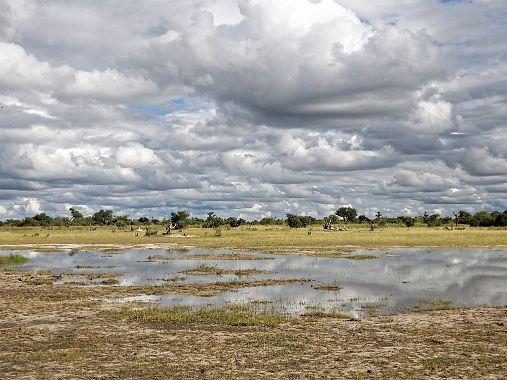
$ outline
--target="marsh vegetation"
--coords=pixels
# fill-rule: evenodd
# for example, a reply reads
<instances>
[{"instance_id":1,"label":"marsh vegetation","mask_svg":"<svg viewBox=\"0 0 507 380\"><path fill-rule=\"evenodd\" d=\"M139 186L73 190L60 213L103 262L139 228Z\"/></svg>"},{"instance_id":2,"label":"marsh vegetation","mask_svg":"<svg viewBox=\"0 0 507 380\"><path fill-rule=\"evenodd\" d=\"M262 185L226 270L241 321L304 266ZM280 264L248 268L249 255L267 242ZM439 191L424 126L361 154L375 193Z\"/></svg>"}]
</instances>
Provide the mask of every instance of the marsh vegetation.
<instances>
[{"instance_id":1,"label":"marsh vegetation","mask_svg":"<svg viewBox=\"0 0 507 380\"><path fill-rule=\"evenodd\" d=\"M35 271L51 271L53 277L46 280L30 280L34 284L41 281L51 281L59 284L74 283L85 285L117 286L136 289L138 295L148 295L150 301L161 307L191 306L197 308L209 305L220 307L230 303L244 304L254 300L264 300L271 303L274 309L294 316L303 315L311 308L320 308L323 314L335 312L355 317L412 310L426 310L445 307L443 300L451 300L455 307L500 306L507 303L507 268L506 251L499 249L418 249L396 248L377 250L357 250L334 255L270 254L200 249L157 249L154 245L149 249L117 249L114 254L105 254L104 250L74 250L50 252L16 251L18 256L32 258L18 268ZM133 295L129 294L126 299L118 298L118 302L128 301ZM454 286L457 280L461 287Z\"/></svg>"},{"instance_id":2,"label":"marsh vegetation","mask_svg":"<svg viewBox=\"0 0 507 380\"><path fill-rule=\"evenodd\" d=\"M25 263L29 261L29 259L25 257L18 254L12 254L12 253L7 256L0 256L0 266L13 265L20 265Z\"/></svg>"},{"instance_id":3,"label":"marsh vegetation","mask_svg":"<svg viewBox=\"0 0 507 380\"><path fill-rule=\"evenodd\" d=\"M118 318L126 318L138 321L178 323L188 324L193 323L215 325L275 327L292 319L284 314L248 305L243 305L235 304L221 307L204 306L197 308L185 306L166 308L153 308L137 309L123 308L119 311L112 314Z\"/></svg>"},{"instance_id":4,"label":"marsh vegetation","mask_svg":"<svg viewBox=\"0 0 507 380\"><path fill-rule=\"evenodd\" d=\"M193 268L181 272L179 273L190 275L208 275L223 276L229 274L231 274L239 277L244 276L250 276L260 274L266 274L271 272L264 270L260 270L255 268L249 269L226 269L220 268L215 265L202 264L197 267Z\"/></svg>"}]
</instances>

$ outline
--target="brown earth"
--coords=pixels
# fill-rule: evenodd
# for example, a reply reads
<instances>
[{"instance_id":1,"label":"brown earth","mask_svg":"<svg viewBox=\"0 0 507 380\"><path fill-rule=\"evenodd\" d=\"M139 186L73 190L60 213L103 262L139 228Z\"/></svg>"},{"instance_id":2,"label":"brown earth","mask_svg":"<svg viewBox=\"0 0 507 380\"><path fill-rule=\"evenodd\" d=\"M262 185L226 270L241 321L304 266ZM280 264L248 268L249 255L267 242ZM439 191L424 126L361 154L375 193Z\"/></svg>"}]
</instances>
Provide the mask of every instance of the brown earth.
<instances>
[{"instance_id":1,"label":"brown earth","mask_svg":"<svg viewBox=\"0 0 507 380\"><path fill-rule=\"evenodd\" d=\"M223 378L373 378L476 378L503 379L507 373L507 307L447 310L374 317L362 320L350 320L327 318L302 319L271 328L251 327L234 327L218 325L141 322L114 319L109 310L120 307L106 302L105 298L141 294L143 289L104 286L89 289L78 285L53 285L50 273L32 274L0 269L0 379L65 379L114 378L129 379L200 378L204 379ZM170 292L178 292L178 287L170 287Z\"/></svg>"}]
</instances>

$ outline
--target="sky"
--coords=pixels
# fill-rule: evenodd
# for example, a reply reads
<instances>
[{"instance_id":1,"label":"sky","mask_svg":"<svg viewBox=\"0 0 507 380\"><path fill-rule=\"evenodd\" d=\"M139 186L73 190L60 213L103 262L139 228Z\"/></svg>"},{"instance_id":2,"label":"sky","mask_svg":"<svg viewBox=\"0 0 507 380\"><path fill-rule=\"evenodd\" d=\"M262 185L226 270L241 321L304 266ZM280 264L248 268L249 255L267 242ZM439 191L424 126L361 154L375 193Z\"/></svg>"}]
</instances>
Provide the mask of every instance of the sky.
<instances>
[{"instance_id":1,"label":"sky","mask_svg":"<svg viewBox=\"0 0 507 380\"><path fill-rule=\"evenodd\" d=\"M292 213L322 217L349 205L370 217L380 210L385 215L418 215L425 212L449 215L454 211L506 210L507 198L507 1L499 0L143 0L0 0L0 219L19 218L42 212L55 216L66 216L71 206L88 215L103 208L132 217L166 217L174 210L189 210L194 217L210 213L251 219Z\"/></svg>"}]
</instances>

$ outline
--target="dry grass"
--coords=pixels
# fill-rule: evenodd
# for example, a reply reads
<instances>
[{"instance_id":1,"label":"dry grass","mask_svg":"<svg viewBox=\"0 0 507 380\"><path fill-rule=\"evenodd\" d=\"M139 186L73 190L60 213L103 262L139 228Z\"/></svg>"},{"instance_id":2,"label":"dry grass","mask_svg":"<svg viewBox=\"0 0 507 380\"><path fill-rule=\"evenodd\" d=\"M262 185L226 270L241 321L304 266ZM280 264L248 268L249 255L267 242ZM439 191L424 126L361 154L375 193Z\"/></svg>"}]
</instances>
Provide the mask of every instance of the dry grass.
<instances>
[{"instance_id":1,"label":"dry grass","mask_svg":"<svg viewBox=\"0 0 507 380\"><path fill-rule=\"evenodd\" d=\"M93 231L86 229L56 229L46 230L31 228L0 228L0 244L6 245L33 244L89 244L92 249L94 244L175 244L205 248L228 249L237 249L245 251L256 251L268 253L297 253L311 255L343 257L344 253L359 248L422 247L507 247L507 229L470 228L465 230L451 230L421 227L413 228L387 228L376 231L370 231L364 228L351 228L347 231L327 232L314 227L310 236L307 229L292 229L282 226L264 227L243 227L231 229L223 229L222 236L216 237L211 229L191 228L184 231L189 237L184 238L164 235L150 237L136 236L134 232L99 228Z\"/></svg>"},{"instance_id":2,"label":"dry grass","mask_svg":"<svg viewBox=\"0 0 507 380\"><path fill-rule=\"evenodd\" d=\"M387 228L381 231L370 231L362 229L355 229L330 233L319 230L313 230L311 235L307 234L307 229L292 229L281 227L274 227L270 228L259 228L255 231L247 229L237 229L225 230L219 238L210 235L203 235L201 230L191 230L190 234L202 236L186 239L185 243L200 247L240 249L247 251L258 251L270 253L294 253L313 254L329 256L346 257L346 252L358 248L385 248L398 246L405 247L456 247L507 246L507 230L491 229L448 230L442 229L418 228Z\"/></svg>"}]
</instances>

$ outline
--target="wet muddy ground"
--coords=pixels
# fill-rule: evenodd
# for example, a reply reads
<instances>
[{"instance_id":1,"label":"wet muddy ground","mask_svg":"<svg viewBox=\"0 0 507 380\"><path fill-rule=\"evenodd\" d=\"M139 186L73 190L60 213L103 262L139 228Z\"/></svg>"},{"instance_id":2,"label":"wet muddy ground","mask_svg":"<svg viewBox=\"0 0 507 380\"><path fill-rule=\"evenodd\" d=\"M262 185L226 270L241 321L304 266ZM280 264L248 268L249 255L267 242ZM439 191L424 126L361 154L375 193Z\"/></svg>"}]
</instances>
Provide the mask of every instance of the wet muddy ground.
<instances>
[{"instance_id":1,"label":"wet muddy ground","mask_svg":"<svg viewBox=\"0 0 507 380\"><path fill-rule=\"evenodd\" d=\"M241 303L253 303L267 305L272 310L298 316L316 310L346 314L353 317L362 317L374 314L397 313L401 311L457 307L502 306L507 304L507 250L479 248L473 249L429 248L420 249L398 248L386 250L360 250L347 253L344 257L311 257L299 255L273 255L222 250L158 248L151 249L89 249L79 250L63 248L56 252L31 250L6 251L0 252L4 256L13 252L30 260L16 268L32 271L50 271L56 284L72 282L87 286L113 285L140 291L132 297L113 297L112 302L148 301L162 307L183 306L199 307L209 305L218 306ZM201 290L212 288L218 290L212 294Z\"/></svg>"},{"instance_id":2,"label":"wet muddy ground","mask_svg":"<svg viewBox=\"0 0 507 380\"><path fill-rule=\"evenodd\" d=\"M357 320L326 318L297 319L274 327L236 327L208 324L191 324L140 322L113 317L112 311L120 307L105 300L136 294L139 289L108 286L89 288L74 284L49 284L49 274L36 274L0 269L0 373L6 379L111 378L301 378L305 377L332 378L483 378L502 379L507 371L507 308L457 309L373 317Z\"/></svg>"}]
</instances>

